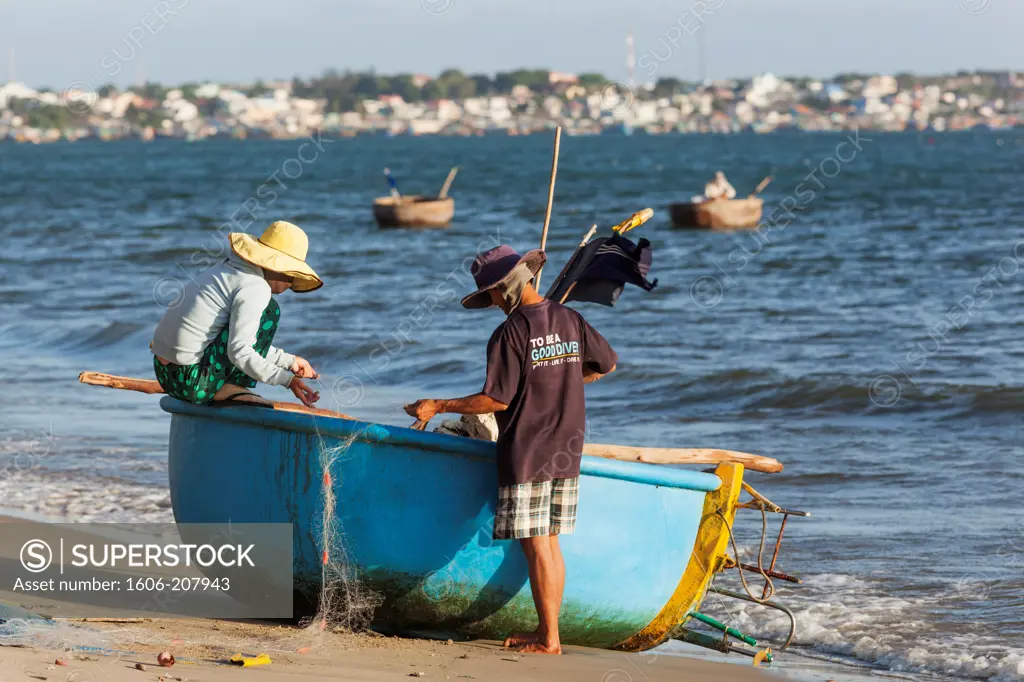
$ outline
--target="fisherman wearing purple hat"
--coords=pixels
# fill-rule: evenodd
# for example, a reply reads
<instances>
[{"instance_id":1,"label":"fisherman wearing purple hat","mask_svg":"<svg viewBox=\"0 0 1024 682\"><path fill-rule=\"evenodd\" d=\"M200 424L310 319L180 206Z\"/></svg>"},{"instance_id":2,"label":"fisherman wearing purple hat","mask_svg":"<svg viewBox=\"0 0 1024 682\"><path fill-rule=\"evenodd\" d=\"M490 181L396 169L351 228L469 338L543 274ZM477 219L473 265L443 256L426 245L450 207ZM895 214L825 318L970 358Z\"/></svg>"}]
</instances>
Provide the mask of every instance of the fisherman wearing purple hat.
<instances>
[{"instance_id":1,"label":"fisherman wearing purple hat","mask_svg":"<svg viewBox=\"0 0 1024 682\"><path fill-rule=\"evenodd\" d=\"M565 583L565 567L557 536L574 532L581 456L586 425L584 386L615 370L617 356L604 338L577 312L538 294L533 282L547 258L542 250L533 250L522 256L505 244L477 256L472 269L478 290L461 301L465 309L499 306L508 317L492 334L487 346L487 376L482 392L455 400L423 399L405 408L410 415L425 422L437 414L495 414L499 429L497 444L498 494L493 537L497 540L519 539L527 560L532 591L540 624L535 632L510 634L504 644L524 652L561 654L558 619Z\"/></svg>"}]
</instances>

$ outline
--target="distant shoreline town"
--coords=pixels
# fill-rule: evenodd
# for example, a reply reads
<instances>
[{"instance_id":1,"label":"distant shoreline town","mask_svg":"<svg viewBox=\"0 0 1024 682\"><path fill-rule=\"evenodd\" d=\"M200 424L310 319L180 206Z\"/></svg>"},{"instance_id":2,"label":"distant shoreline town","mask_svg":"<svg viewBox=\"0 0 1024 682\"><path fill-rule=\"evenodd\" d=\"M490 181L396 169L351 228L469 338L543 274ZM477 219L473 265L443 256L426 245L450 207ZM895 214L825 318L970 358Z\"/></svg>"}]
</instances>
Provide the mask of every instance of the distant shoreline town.
<instances>
[{"instance_id":1,"label":"distant shoreline town","mask_svg":"<svg viewBox=\"0 0 1024 682\"><path fill-rule=\"evenodd\" d=\"M335 136L382 135L524 135L561 125L568 134L583 135L643 132L648 134L871 130L886 131L929 130L934 132L1024 127L1024 73L1009 71L962 72L940 76L843 74L830 79L780 78L768 73L754 78L692 83L666 77L640 86L607 79L599 74L574 74L543 70L521 70L488 76L448 70L436 77L328 71L318 78L247 84L191 83L173 87L150 83L134 88L73 86L64 90L34 89L16 81L0 86L0 141L37 143L80 140L250 138L293 139L318 131Z\"/></svg>"}]
</instances>

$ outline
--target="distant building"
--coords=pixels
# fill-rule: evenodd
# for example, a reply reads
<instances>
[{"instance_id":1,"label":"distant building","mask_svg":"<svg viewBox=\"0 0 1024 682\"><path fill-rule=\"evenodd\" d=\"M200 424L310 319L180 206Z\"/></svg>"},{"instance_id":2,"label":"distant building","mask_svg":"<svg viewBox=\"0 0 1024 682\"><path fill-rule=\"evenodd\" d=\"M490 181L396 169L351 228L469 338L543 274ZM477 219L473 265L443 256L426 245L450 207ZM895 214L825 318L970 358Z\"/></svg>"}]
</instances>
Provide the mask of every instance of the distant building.
<instances>
[{"instance_id":1,"label":"distant building","mask_svg":"<svg viewBox=\"0 0 1024 682\"><path fill-rule=\"evenodd\" d=\"M564 72L550 71L548 75L548 81L550 85L561 84L565 84L570 85L578 83L578 75Z\"/></svg>"},{"instance_id":2,"label":"distant building","mask_svg":"<svg viewBox=\"0 0 1024 682\"><path fill-rule=\"evenodd\" d=\"M867 99L881 98L898 92L898 83L895 77L886 75L887 76L875 76L868 79L864 84L862 94Z\"/></svg>"},{"instance_id":3,"label":"distant building","mask_svg":"<svg viewBox=\"0 0 1024 682\"><path fill-rule=\"evenodd\" d=\"M21 83L15 82L10 82L0 88L0 109L7 109L10 99L35 99L38 95L37 91Z\"/></svg>"}]
</instances>

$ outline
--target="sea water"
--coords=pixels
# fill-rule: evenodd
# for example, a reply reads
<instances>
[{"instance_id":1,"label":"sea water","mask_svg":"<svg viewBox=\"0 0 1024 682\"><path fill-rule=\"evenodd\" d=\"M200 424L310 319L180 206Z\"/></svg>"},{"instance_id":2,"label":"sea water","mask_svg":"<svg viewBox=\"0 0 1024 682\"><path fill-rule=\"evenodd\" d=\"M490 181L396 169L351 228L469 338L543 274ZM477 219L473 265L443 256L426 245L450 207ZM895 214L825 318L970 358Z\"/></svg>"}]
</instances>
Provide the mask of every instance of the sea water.
<instances>
[{"instance_id":1,"label":"sea water","mask_svg":"<svg viewBox=\"0 0 1024 682\"><path fill-rule=\"evenodd\" d=\"M1024 252L1024 131L963 134L879 134L813 135L563 138L544 282L549 285L579 239L595 221L603 230L648 206L657 214L629 237L646 236L654 244L653 293L629 288L613 310L588 304L577 307L620 353L617 373L588 388L588 414L593 441L659 446L726 448L776 457L787 467L781 475L748 475L753 486L783 506L814 513L790 522L776 568L803 578L804 585L778 584L776 598L798 614L794 653L924 677L1024 680L1024 467L1018 435L1024 396L1021 302ZM148 344L155 324L188 281L223 253L225 233L242 229L256 234L274 219L293 220L311 236L309 260L327 283L317 293L281 295L282 325L274 344L307 358L323 373L321 405L372 420L406 425L402 405L417 398L465 396L482 386L485 342L502 318L498 311L465 311L457 301L471 289L467 258L500 242L524 251L539 245L550 164L551 138L367 138L326 143L316 162L293 169L272 201L248 202L302 141L221 141L0 146L0 459L0 505L39 516L77 520L170 521L166 465L167 417L150 396L79 385L75 377L84 369L151 378ZM771 173L764 210L774 223L757 232L699 232L670 228L666 205L689 198L720 168L743 195ZM455 221L446 231L377 230L370 209L374 197L388 193L380 170L389 165L405 193L434 192L457 164ZM785 634L788 621L779 613L712 595L703 610L761 639ZM738 532L744 562L755 562L761 516L744 511ZM721 584L741 590L734 573Z\"/></svg>"}]
</instances>

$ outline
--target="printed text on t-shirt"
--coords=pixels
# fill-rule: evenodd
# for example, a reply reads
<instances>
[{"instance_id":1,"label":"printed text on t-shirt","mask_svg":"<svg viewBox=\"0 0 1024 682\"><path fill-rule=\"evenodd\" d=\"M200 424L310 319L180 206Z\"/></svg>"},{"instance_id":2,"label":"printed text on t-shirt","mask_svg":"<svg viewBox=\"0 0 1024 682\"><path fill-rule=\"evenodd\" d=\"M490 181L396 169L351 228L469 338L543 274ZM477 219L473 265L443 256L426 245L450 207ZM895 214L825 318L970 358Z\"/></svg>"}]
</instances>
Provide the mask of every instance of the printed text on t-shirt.
<instances>
[{"instance_id":1,"label":"printed text on t-shirt","mask_svg":"<svg viewBox=\"0 0 1024 682\"><path fill-rule=\"evenodd\" d=\"M531 350L530 355L533 367L544 366L550 366L564 363L579 362L579 341L562 341L557 333L530 339Z\"/></svg>"}]
</instances>

